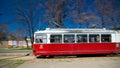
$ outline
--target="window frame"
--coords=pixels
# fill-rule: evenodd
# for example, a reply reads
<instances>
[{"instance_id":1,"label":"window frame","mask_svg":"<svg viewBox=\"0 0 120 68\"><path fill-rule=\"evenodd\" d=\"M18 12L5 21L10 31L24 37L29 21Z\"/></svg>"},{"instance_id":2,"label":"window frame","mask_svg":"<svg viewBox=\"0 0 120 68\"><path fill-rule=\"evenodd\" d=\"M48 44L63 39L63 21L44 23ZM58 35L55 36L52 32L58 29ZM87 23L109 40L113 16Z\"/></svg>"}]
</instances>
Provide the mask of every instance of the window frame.
<instances>
[{"instance_id":1,"label":"window frame","mask_svg":"<svg viewBox=\"0 0 120 68\"><path fill-rule=\"evenodd\" d=\"M91 43L100 43L101 41L101 40L100 36L101 38L100 34L96 34L98 33L94 34L89 34L89 40L88 38L90 44ZM95 39L94 40L94 41L91 40ZM97 37L98 35L98 39Z\"/></svg>"},{"instance_id":2,"label":"window frame","mask_svg":"<svg viewBox=\"0 0 120 68\"><path fill-rule=\"evenodd\" d=\"M59 44L60 43L61 45L62 41L62 35L63 34L50 34L50 38L49 41L50 39L50 44L57 43ZM61 36L60 41L61 39L61 41L57 42L51 42L51 37L52 35Z\"/></svg>"},{"instance_id":3,"label":"window frame","mask_svg":"<svg viewBox=\"0 0 120 68\"><path fill-rule=\"evenodd\" d=\"M76 43L75 39L76 41L76 38L75 33L65 33L67 34L63 34L63 43ZM73 42L65 42L65 35L73 35Z\"/></svg>"},{"instance_id":4,"label":"window frame","mask_svg":"<svg viewBox=\"0 0 120 68\"><path fill-rule=\"evenodd\" d=\"M47 43L47 35L45 34L39 34L41 35L36 35L35 38L35 43L38 44L42 44ZM41 38L36 38L38 37L36 36L41 36ZM39 39L39 42L36 42L36 40L38 40ZM40 42L41 39L42 42ZM44 43L44 41L45 41L45 42Z\"/></svg>"},{"instance_id":5,"label":"window frame","mask_svg":"<svg viewBox=\"0 0 120 68\"><path fill-rule=\"evenodd\" d=\"M88 35L87 34L76 34L76 43L87 43L88 42ZM84 38L85 39L86 38L86 41L84 42L84 41L78 42L78 36L82 35L81 36L85 36L81 38L82 39ZM86 36L86 37L85 37Z\"/></svg>"},{"instance_id":6,"label":"window frame","mask_svg":"<svg viewBox=\"0 0 120 68\"><path fill-rule=\"evenodd\" d=\"M101 34L101 41L102 43L105 42L112 42L112 35L110 34ZM105 35L103 36L108 35L109 35L110 38L106 38L108 39L108 41L104 41L102 39L104 38L102 36Z\"/></svg>"}]
</instances>

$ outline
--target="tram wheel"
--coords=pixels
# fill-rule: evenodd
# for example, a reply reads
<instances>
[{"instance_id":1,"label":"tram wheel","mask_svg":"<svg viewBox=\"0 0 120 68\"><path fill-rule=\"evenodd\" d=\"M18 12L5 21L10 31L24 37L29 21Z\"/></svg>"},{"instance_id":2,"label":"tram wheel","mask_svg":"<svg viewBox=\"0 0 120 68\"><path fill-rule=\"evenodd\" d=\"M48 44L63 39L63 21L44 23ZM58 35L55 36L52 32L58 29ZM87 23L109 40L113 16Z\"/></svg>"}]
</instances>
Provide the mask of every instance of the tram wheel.
<instances>
[{"instance_id":1,"label":"tram wheel","mask_svg":"<svg viewBox=\"0 0 120 68\"><path fill-rule=\"evenodd\" d=\"M81 57L81 55L77 55L76 57Z\"/></svg>"},{"instance_id":2,"label":"tram wheel","mask_svg":"<svg viewBox=\"0 0 120 68\"><path fill-rule=\"evenodd\" d=\"M54 58L54 56L48 56L48 58Z\"/></svg>"},{"instance_id":3,"label":"tram wheel","mask_svg":"<svg viewBox=\"0 0 120 68\"><path fill-rule=\"evenodd\" d=\"M46 56L36 56L36 58L46 58Z\"/></svg>"},{"instance_id":4,"label":"tram wheel","mask_svg":"<svg viewBox=\"0 0 120 68\"><path fill-rule=\"evenodd\" d=\"M116 53L112 53L106 56L110 57L113 57L119 55Z\"/></svg>"}]
</instances>

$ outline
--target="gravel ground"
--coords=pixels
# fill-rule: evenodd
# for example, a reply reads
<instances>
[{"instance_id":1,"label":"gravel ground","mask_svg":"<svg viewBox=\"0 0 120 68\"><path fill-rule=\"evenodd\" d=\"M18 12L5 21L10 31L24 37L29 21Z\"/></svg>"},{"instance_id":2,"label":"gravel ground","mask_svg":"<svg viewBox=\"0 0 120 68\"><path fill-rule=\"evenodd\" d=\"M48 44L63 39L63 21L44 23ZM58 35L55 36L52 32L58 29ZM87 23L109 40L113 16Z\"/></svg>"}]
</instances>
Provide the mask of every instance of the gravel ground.
<instances>
[{"instance_id":1,"label":"gravel ground","mask_svg":"<svg viewBox=\"0 0 120 68\"><path fill-rule=\"evenodd\" d=\"M48 58L44 59L43 58L41 59L33 59L30 61L26 62L18 67L16 68L120 68L120 57L118 56L114 57L78 57L80 58L72 57L57 57L49 59Z\"/></svg>"},{"instance_id":2,"label":"gravel ground","mask_svg":"<svg viewBox=\"0 0 120 68\"><path fill-rule=\"evenodd\" d=\"M0 60L0 68L15 68L20 65L24 63L26 61L24 60Z\"/></svg>"},{"instance_id":3,"label":"gravel ground","mask_svg":"<svg viewBox=\"0 0 120 68\"><path fill-rule=\"evenodd\" d=\"M29 56L25 56L24 54L22 55L0 55L0 68L14 68L12 67L19 68L81 68L79 67L84 68L120 68L120 55L114 56L84 56L80 57L72 56L59 56L52 58L40 58L36 59L35 56L31 55ZM25 61L25 62L19 65L19 64L16 65L16 63L19 63L18 61L21 60ZM17 62L16 62L8 63L12 61L16 61L17 59ZM4 61L6 62L1 62Z\"/></svg>"}]
</instances>

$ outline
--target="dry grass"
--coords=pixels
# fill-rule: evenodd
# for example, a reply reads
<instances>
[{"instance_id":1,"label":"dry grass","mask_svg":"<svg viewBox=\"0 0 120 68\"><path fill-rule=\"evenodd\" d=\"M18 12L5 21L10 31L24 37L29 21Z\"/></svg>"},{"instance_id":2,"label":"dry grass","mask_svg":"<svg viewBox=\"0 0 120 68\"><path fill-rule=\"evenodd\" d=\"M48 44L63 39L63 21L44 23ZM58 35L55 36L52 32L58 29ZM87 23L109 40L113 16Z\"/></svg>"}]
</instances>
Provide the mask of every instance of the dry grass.
<instances>
[{"instance_id":1,"label":"dry grass","mask_svg":"<svg viewBox=\"0 0 120 68\"><path fill-rule=\"evenodd\" d=\"M0 68L15 68L20 65L24 63L26 61L24 60L0 60Z\"/></svg>"}]
</instances>

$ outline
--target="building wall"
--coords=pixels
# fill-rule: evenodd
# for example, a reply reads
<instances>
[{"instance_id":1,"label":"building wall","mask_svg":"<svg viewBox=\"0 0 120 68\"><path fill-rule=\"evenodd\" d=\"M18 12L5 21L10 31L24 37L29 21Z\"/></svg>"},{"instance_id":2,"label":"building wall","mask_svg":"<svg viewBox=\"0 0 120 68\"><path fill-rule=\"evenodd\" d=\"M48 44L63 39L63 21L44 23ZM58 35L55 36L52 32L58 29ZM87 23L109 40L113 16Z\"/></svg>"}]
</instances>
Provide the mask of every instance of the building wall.
<instances>
[{"instance_id":1,"label":"building wall","mask_svg":"<svg viewBox=\"0 0 120 68\"><path fill-rule=\"evenodd\" d=\"M23 41L10 40L6 41L0 41L0 48L13 47L27 47L26 41L23 40ZM28 43L29 47L31 47L31 44L29 40Z\"/></svg>"}]
</instances>

